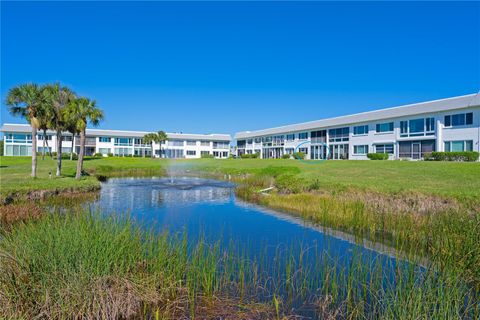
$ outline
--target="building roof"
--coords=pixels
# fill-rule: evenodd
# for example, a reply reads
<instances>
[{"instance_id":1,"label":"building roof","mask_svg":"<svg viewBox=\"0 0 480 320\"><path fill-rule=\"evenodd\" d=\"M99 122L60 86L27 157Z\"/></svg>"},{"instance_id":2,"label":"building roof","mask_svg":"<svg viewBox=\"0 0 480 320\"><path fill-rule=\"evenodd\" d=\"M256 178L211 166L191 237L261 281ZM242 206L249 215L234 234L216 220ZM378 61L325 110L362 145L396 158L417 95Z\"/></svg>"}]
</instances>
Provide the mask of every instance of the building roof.
<instances>
[{"instance_id":1,"label":"building roof","mask_svg":"<svg viewBox=\"0 0 480 320\"><path fill-rule=\"evenodd\" d=\"M418 103L365 112L350 115L331 118L301 123L283 126L260 130L239 132L235 134L235 139L242 139L269 135L308 130L312 130L318 128L325 128L379 120L407 116L461 109L476 106L480 106L480 93L466 95Z\"/></svg>"},{"instance_id":2,"label":"building roof","mask_svg":"<svg viewBox=\"0 0 480 320\"><path fill-rule=\"evenodd\" d=\"M142 138L146 134L151 132L143 131L134 131L114 130L92 129L87 129L86 132L87 136L100 136L123 137ZM173 133L167 133L168 139L204 140L217 141L224 141L228 142L231 140L231 136L227 134L195 134ZM27 124L11 124L5 123L0 129L1 132L15 132L22 133L31 132L31 126ZM55 134L55 132L51 130L46 131L50 134Z\"/></svg>"}]
</instances>

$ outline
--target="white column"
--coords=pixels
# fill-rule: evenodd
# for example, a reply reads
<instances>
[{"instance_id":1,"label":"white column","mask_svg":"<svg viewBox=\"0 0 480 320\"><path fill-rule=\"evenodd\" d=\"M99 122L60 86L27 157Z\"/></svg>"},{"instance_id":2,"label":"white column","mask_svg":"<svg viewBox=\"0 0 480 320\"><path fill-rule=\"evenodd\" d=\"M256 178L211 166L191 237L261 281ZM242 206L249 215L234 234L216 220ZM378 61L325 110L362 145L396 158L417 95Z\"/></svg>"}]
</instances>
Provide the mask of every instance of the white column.
<instances>
[{"instance_id":1,"label":"white column","mask_svg":"<svg viewBox=\"0 0 480 320\"><path fill-rule=\"evenodd\" d=\"M439 152L444 151L443 136L443 123L440 121L440 117L436 119L436 126L435 130L436 140L436 146L435 150Z\"/></svg>"}]
</instances>

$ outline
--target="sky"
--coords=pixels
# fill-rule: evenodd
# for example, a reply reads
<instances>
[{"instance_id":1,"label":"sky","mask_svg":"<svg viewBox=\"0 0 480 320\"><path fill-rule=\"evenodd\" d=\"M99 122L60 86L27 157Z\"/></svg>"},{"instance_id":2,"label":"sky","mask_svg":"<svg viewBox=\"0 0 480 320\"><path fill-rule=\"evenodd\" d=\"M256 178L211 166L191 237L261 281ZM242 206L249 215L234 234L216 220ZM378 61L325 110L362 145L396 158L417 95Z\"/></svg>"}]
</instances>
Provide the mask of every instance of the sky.
<instances>
[{"instance_id":1,"label":"sky","mask_svg":"<svg viewBox=\"0 0 480 320\"><path fill-rule=\"evenodd\" d=\"M9 2L1 1L1 123L25 122L8 114L5 98L9 88L26 82L49 83L58 81L70 87L79 95L95 99L107 116L99 128L114 129L199 133L234 133L240 131L260 129L478 92L480 88L480 2L296 2Z\"/></svg>"}]
</instances>

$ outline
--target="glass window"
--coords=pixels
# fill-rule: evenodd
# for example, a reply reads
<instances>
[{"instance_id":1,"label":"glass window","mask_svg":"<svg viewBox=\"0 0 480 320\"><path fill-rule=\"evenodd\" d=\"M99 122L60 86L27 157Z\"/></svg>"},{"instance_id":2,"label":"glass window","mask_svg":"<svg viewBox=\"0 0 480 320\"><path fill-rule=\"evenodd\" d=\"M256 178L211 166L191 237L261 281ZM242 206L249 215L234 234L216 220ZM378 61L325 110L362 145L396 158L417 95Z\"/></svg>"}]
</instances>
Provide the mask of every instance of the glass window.
<instances>
[{"instance_id":1,"label":"glass window","mask_svg":"<svg viewBox=\"0 0 480 320\"><path fill-rule=\"evenodd\" d=\"M444 144L444 148L445 152L450 152L451 150L451 145L449 141L445 141Z\"/></svg>"},{"instance_id":2,"label":"glass window","mask_svg":"<svg viewBox=\"0 0 480 320\"><path fill-rule=\"evenodd\" d=\"M110 152L110 148L99 148L99 153L103 154L104 155L109 154Z\"/></svg>"},{"instance_id":3,"label":"glass window","mask_svg":"<svg viewBox=\"0 0 480 320\"><path fill-rule=\"evenodd\" d=\"M460 152L464 151L464 141L452 141L451 144L451 151L454 152Z\"/></svg>"},{"instance_id":4,"label":"glass window","mask_svg":"<svg viewBox=\"0 0 480 320\"><path fill-rule=\"evenodd\" d=\"M295 140L295 134L288 134L287 133L286 138L288 141L292 141Z\"/></svg>"},{"instance_id":5,"label":"glass window","mask_svg":"<svg viewBox=\"0 0 480 320\"><path fill-rule=\"evenodd\" d=\"M196 151L194 150L188 150L187 149L186 154L190 156L195 156L196 155Z\"/></svg>"},{"instance_id":6,"label":"glass window","mask_svg":"<svg viewBox=\"0 0 480 320\"><path fill-rule=\"evenodd\" d=\"M260 138L255 138L254 141L256 143L261 143L262 141L262 139Z\"/></svg>"},{"instance_id":7,"label":"glass window","mask_svg":"<svg viewBox=\"0 0 480 320\"><path fill-rule=\"evenodd\" d=\"M111 141L111 137L99 137L99 142L101 142L110 143Z\"/></svg>"},{"instance_id":8,"label":"glass window","mask_svg":"<svg viewBox=\"0 0 480 320\"><path fill-rule=\"evenodd\" d=\"M375 145L375 152L378 153L384 153L393 154L394 152L394 145L392 144L378 144L380 145Z\"/></svg>"},{"instance_id":9,"label":"glass window","mask_svg":"<svg viewBox=\"0 0 480 320\"><path fill-rule=\"evenodd\" d=\"M130 138L115 138L115 140L114 144L117 146L131 146L132 144L132 139Z\"/></svg>"},{"instance_id":10,"label":"glass window","mask_svg":"<svg viewBox=\"0 0 480 320\"><path fill-rule=\"evenodd\" d=\"M445 116L445 126L448 127L453 127L458 126L469 125L473 124L473 113L461 113L463 114L459 114L449 115Z\"/></svg>"},{"instance_id":11,"label":"glass window","mask_svg":"<svg viewBox=\"0 0 480 320\"><path fill-rule=\"evenodd\" d=\"M201 146L210 146L210 141L201 141Z\"/></svg>"},{"instance_id":12,"label":"glass window","mask_svg":"<svg viewBox=\"0 0 480 320\"><path fill-rule=\"evenodd\" d=\"M473 124L473 113L467 113L466 116L466 125L470 125Z\"/></svg>"},{"instance_id":13,"label":"glass window","mask_svg":"<svg viewBox=\"0 0 480 320\"><path fill-rule=\"evenodd\" d=\"M423 133L424 131L424 119L422 118L423 119L418 119L410 120L409 123L409 130L410 134L415 133Z\"/></svg>"},{"instance_id":14,"label":"glass window","mask_svg":"<svg viewBox=\"0 0 480 320\"><path fill-rule=\"evenodd\" d=\"M354 148L354 154L367 154L368 152L368 145L355 145Z\"/></svg>"},{"instance_id":15,"label":"glass window","mask_svg":"<svg viewBox=\"0 0 480 320\"><path fill-rule=\"evenodd\" d=\"M379 133L389 132L393 132L394 123L393 122L390 122L386 123L376 124L376 132Z\"/></svg>"},{"instance_id":16,"label":"glass window","mask_svg":"<svg viewBox=\"0 0 480 320\"><path fill-rule=\"evenodd\" d=\"M73 140L73 136L62 136L62 141L72 141Z\"/></svg>"},{"instance_id":17,"label":"glass window","mask_svg":"<svg viewBox=\"0 0 480 320\"><path fill-rule=\"evenodd\" d=\"M465 151L473 151L473 142L472 140L469 140L465 141Z\"/></svg>"},{"instance_id":18,"label":"glass window","mask_svg":"<svg viewBox=\"0 0 480 320\"><path fill-rule=\"evenodd\" d=\"M400 133L403 137L404 136L408 135L408 121L400 121Z\"/></svg>"},{"instance_id":19,"label":"glass window","mask_svg":"<svg viewBox=\"0 0 480 320\"><path fill-rule=\"evenodd\" d=\"M343 127L345 128L330 129L329 132L329 142L337 142L348 141L349 139L349 127Z\"/></svg>"},{"instance_id":20,"label":"glass window","mask_svg":"<svg viewBox=\"0 0 480 320\"><path fill-rule=\"evenodd\" d=\"M240 148L245 148L246 142L245 140L238 140L237 143L237 147Z\"/></svg>"},{"instance_id":21,"label":"glass window","mask_svg":"<svg viewBox=\"0 0 480 320\"><path fill-rule=\"evenodd\" d=\"M252 144L253 143L253 139L247 139L247 144Z\"/></svg>"},{"instance_id":22,"label":"glass window","mask_svg":"<svg viewBox=\"0 0 480 320\"><path fill-rule=\"evenodd\" d=\"M186 146L196 146L196 141L192 140L187 140L186 144L188 145Z\"/></svg>"},{"instance_id":23,"label":"glass window","mask_svg":"<svg viewBox=\"0 0 480 320\"><path fill-rule=\"evenodd\" d=\"M353 135L363 135L368 134L368 125L363 125L361 126L355 126L353 131Z\"/></svg>"},{"instance_id":24,"label":"glass window","mask_svg":"<svg viewBox=\"0 0 480 320\"><path fill-rule=\"evenodd\" d=\"M171 146L184 146L184 141L180 140L170 140L168 144Z\"/></svg>"},{"instance_id":25,"label":"glass window","mask_svg":"<svg viewBox=\"0 0 480 320\"><path fill-rule=\"evenodd\" d=\"M302 140L308 139L308 132L301 132L303 133L299 133L298 136L299 139Z\"/></svg>"},{"instance_id":26,"label":"glass window","mask_svg":"<svg viewBox=\"0 0 480 320\"><path fill-rule=\"evenodd\" d=\"M38 136L38 140L42 140L43 142L44 135L42 134L38 134L40 135L36 135ZM52 135L46 135L46 140L50 141L51 139L52 141Z\"/></svg>"},{"instance_id":27,"label":"glass window","mask_svg":"<svg viewBox=\"0 0 480 320\"><path fill-rule=\"evenodd\" d=\"M431 132L435 130L435 119L433 118L426 118L425 131L427 132Z\"/></svg>"}]
</instances>

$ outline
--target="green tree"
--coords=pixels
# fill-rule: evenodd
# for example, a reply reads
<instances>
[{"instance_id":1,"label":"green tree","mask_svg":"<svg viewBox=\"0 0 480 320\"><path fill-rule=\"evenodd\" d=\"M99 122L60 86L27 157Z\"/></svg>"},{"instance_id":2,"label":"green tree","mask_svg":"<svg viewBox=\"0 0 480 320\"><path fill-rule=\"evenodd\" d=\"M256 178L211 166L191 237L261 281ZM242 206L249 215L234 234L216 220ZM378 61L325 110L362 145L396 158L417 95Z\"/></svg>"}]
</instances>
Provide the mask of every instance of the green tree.
<instances>
[{"instance_id":1,"label":"green tree","mask_svg":"<svg viewBox=\"0 0 480 320\"><path fill-rule=\"evenodd\" d=\"M83 169L83 162L85 151L86 130L88 122L95 126L97 126L104 118L103 111L96 106L96 101L84 97L80 97L72 101L71 102L66 109L66 118L68 122L74 119L74 126L70 129L80 133L80 150L78 156L76 175L75 178L80 180Z\"/></svg>"},{"instance_id":2,"label":"green tree","mask_svg":"<svg viewBox=\"0 0 480 320\"><path fill-rule=\"evenodd\" d=\"M158 134L158 141L160 145L160 151L159 149L160 155L161 157L161 146L162 142L166 141L168 138L167 134L163 131L159 130L161 131L158 131L157 136ZM153 157L153 152L152 155Z\"/></svg>"},{"instance_id":3,"label":"green tree","mask_svg":"<svg viewBox=\"0 0 480 320\"><path fill-rule=\"evenodd\" d=\"M159 142L159 139L158 134L154 133L147 133L143 138L143 142L146 144L150 144L151 148L151 156L153 159L154 155L153 144L155 142Z\"/></svg>"},{"instance_id":4,"label":"green tree","mask_svg":"<svg viewBox=\"0 0 480 320\"><path fill-rule=\"evenodd\" d=\"M44 94L45 92L42 87L32 83L17 86L10 89L7 95L6 104L9 108L10 113L15 116L20 116L26 119L30 123L32 132L32 168L31 175L34 179L36 176L37 162L37 132L40 126L39 116L42 110L45 106L46 98Z\"/></svg>"},{"instance_id":5,"label":"green tree","mask_svg":"<svg viewBox=\"0 0 480 320\"><path fill-rule=\"evenodd\" d=\"M68 88L57 83L52 85L48 85L46 89L47 94L49 103L52 109L52 116L49 122L49 127L56 131L57 145L56 144L57 154L57 165L56 176L61 176L62 160L62 132L67 130L68 122L65 113L67 106L76 98L74 92Z\"/></svg>"},{"instance_id":6,"label":"green tree","mask_svg":"<svg viewBox=\"0 0 480 320\"><path fill-rule=\"evenodd\" d=\"M0 140L0 156L3 156L4 154L4 141L2 140Z\"/></svg>"}]
</instances>

